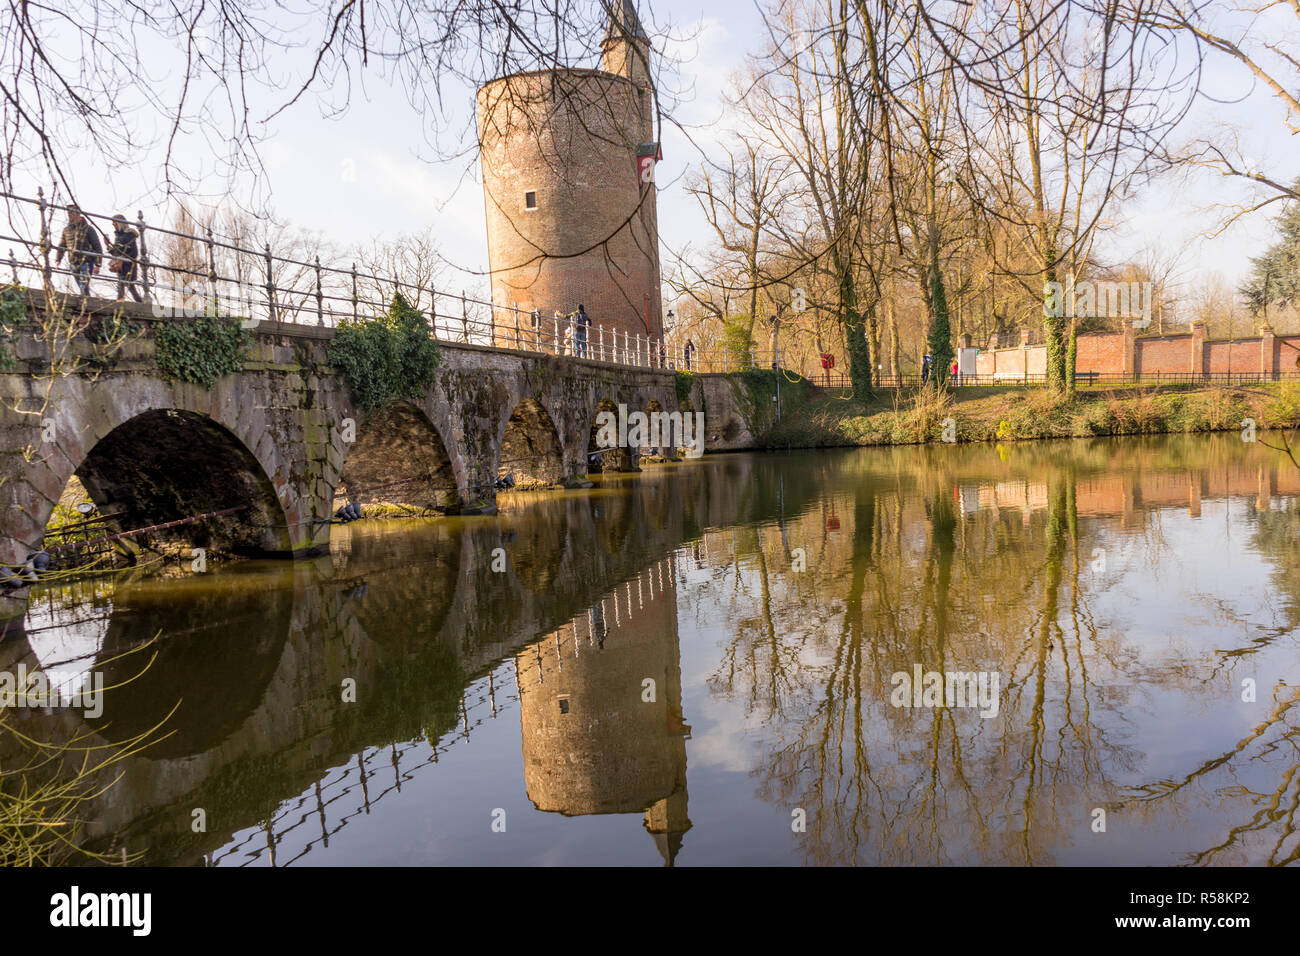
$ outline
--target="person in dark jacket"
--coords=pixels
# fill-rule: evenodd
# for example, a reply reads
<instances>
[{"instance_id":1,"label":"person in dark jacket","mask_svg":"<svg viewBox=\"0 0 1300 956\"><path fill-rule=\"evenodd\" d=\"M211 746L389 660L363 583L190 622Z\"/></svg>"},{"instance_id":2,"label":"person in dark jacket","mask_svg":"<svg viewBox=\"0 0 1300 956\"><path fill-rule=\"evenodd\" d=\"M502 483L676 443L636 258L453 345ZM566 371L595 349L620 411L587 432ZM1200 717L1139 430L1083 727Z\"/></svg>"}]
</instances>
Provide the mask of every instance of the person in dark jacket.
<instances>
[{"instance_id":1,"label":"person in dark jacket","mask_svg":"<svg viewBox=\"0 0 1300 956\"><path fill-rule=\"evenodd\" d=\"M588 357L588 346L589 330L592 323L590 318L586 312L583 304L579 304L577 312L574 318L574 324L576 351L576 356L584 358Z\"/></svg>"},{"instance_id":2,"label":"person in dark jacket","mask_svg":"<svg viewBox=\"0 0 1300 956\"><path fill-rule=\"evenodd\" d=\"M113 217L115 232L114 239L109 249L110 266L118 275L116 301L124 301L127 290L137 303L143 299L135 285L138 271L138 248L137 233L129 226L125 217L119 214Z\"/></svg>"},{"instance_id":3,"label":"person in dark jacket","mask_svg":"<svg viewBox=\"0 0 1300 956\"><path fill-rule=\"evenodd\" d=\"M62 233L55 260L56 267L60 264L65 253L68 255L69 265L82 295L87 297L90 291L89 284L90 275L98 270L102 249L96 230L81 214L76 204L69 204L67 208L68 222Z\"/></svg>"}]
</instances>

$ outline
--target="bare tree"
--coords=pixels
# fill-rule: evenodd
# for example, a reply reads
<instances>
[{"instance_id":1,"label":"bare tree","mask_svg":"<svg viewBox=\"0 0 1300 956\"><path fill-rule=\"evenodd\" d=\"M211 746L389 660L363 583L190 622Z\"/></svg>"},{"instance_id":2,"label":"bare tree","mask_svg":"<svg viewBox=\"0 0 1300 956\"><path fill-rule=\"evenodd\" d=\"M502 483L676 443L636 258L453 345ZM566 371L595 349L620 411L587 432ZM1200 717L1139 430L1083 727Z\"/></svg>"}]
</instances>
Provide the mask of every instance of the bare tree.
<instances>
[{"instance_id":1,"label":"bare tree","mask_svg":"<svg viewBox=\"0 0 1300 956\"><path fill-rule=\"evenodd\" d=\"M1152 5L1146 0L1135 0L1125 18L1112 2L1011 0L969 21L942 23L927 16L927 22L946 46L949 33L976 40L966 54L957 56L958 65L979 96L967 114L968 145L976 161L969 166L986 211L1015 236L1027 262L1022 266L1004 245L999 251L1003 271L1018 278L1028 293L1047 296L1047 284L1073 279L1090 260L1093 243L1115 209L1154 168L1164 139L1185 116L1191 101L1189 75L1169 54L1167 46L1139 13ZM1044 303L1048 384L1064 393L1072 393L1077 326L1072 315L1053 314Z\"/></svg>"},{"instance_id":2,"label":"bare tree","mask_svg":"<svg viewBox=\"0 0 1300 956\"><path fill-rule=\"evenodd\" d=\"M362 277L359 281L359 296L371 302L384 303L400 290L412 307L430 316L435 312L437 288L448 270L431 227L423 231L404 234L390 240L372 239L370 243L356 250L356 262Z\"/></svg>"},{"instance_id":3,"label":"bare tree","mask_svg":"<svg viewBox=\"0 0 1300 956\"><path fill-rule=\"evenodd\" d=\"M1250 86L1259 86L1283 105L1285 126L1292 136L1300 134L1300 4L1293 0L1266 0L1262 2L1194 3L1166 0L1151 3L1133 0L1118 6L1119 14L1137 25L1176 39L1191 39L1200 58L1233 63ZM1219 137L1197 137L1180 150L1168 149L1167 158L1177 165L1207 169L1257 186L1253 202L1237 208L1229 221L1283 199L1300 199L1300 183L1291 171L1262 170L1253 158L1243 154L1238 139L1227 131Z\"/></svg>"}]
</instances>

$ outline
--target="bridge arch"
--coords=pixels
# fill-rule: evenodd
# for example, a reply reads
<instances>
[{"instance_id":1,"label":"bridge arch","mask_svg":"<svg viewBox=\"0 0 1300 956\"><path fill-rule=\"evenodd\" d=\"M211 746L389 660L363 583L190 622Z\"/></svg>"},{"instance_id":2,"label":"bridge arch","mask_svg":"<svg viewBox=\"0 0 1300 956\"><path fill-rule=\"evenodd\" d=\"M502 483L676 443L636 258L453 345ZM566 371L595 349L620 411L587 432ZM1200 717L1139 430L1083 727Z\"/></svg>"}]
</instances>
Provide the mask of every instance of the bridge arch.
<instances>
[{"instance_id":1,"label":"bridge arch","mask_svg":"<svg viewBox=\"0 0 1300 956\"><path fill-rule=\"evenodd\" d=\"M511 411L508 417L503 416L497 437L497 472L499 479L512 475L515 489L559 484L564 478L564 448L554 417L537 399L532 397L520 400Z\"/></svg>"},{"instance_id":2,"label":"bridge arch","mask_svg":"<svg viewBox=\"0 0 1300 956\"><path fill-rule=\"evenodd\" d=\"M120 530L132 530L205 515L212 517L149 533L156 541L184 541L196 547L210 547L238 553L287 554L294 549L286 513L269 470L239 435L214 419L190 409L167 407L144 410L105 430L80 458L73 458L66 447L51 462L66 489L74 473L102 515L115 515L110 524ZM54 509L54 501L44 501L39 520L48 522Z\"/></svg>"},{"instance_id":3,"label":"bridge arch","mask_svg":"<svg viewBox=\"0 0 1300 956\"><path fill-rule=\"evenodd\" d=\"M346 502L393 505L421 511L454 511L460 507L462 485L453 460L438 428L423 410L407 402L397 402L364 417L357 425L356 440L348 447L335 493L335 509Z\"/></svg>"},{"instance_id":4,"label":"bridge arch","mask_svg":"<svg viewBox=\"0 0 1300 956\"><path fill-rule=\"evenodd\" d=\"M592 416L587 438L587 471L591 474L607 472L628 472L637 470L635 455L625 447L601 448L602 441L599 434L603 420L602 415L608 413L618 417L618 406L607 395L598 402Z\"/></svg>"}]
</instances>

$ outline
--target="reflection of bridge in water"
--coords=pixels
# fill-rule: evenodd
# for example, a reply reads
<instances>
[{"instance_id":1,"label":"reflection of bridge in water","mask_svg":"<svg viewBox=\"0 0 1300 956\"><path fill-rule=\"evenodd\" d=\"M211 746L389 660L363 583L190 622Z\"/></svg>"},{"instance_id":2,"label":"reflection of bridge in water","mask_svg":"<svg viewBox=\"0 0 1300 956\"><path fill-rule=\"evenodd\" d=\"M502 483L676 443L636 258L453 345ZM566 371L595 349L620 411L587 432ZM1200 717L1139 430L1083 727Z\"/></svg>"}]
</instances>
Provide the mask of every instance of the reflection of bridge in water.
<instances>
[{"instance_id":1,"label":"reflection of bridge in water","mask_svg":"<svg viewBox=\"0 0 1300 956\"><path fill-rule=\"evenodd\" d=\"M157 659L142 677L108 695L102 719L83 722L78 711L26 715L51 740L91 730L97 740L119 740L155 725L182 698L167 737L121 766L122 778L93 803L86 830L91 846L150 850L149 862L288 862L317 847L491 721L511 712L522 695L528 796L542 809L570 813L642 812L665 857L671 857L685 824L685 750L677 656L673 553L704 526L762 512L749 459L731 459L646 472L635 480L610 478L593 492L522 498L497 517L350 527L329 557L270 566L244 565L179 581L147 580L113 589L110 612L82 624L82 666L100 668L109 687L135 672L136 662L109 659L162 633ZM36 595L25 634L0 648L4 669L72 656L65 643L52 650L50 596ZM565 686L575 733L555 723L552 691ZM193 809L204 808L210 833L191 832ZM356 703L342 703L340 689L347 677L356 681ZM492 572L493 549L506 550L508 572ZM566 779L555 754L579 754ZM642 703L643 678L656 680L654 701ZM592 737L623 719L627 726L607 739ZM285 839L304 844L286 859L281 848ZM512 658L520 676L512 680L502 661ZM611 756L611 739L629 749Z\"/></svg>"}]
</instances>

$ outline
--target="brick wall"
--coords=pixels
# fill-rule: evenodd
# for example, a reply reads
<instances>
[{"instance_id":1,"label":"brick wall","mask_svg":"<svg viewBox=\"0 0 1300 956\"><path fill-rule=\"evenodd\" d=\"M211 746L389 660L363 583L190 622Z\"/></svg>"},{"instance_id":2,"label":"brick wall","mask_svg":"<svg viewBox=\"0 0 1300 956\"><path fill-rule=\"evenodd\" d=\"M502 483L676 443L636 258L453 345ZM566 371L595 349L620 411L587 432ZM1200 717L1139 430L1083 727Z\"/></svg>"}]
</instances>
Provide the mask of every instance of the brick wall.
<instances>
[{"instance_id":1,"label":"brick wall","mask_svg":"<svg viewBox=\"0 0 1300 956\"><path fill-rule=\"evenodd\" d=\"M1261 355L1260 340L1255 338L1235 342L1217 341L1206 342L1206 370L1213 373L1244 372L1259 372Z\"/></svg>"},{"instance_id":2,"label":"brick wall","mask_svg":"<svg viewBox=\"0 0 1300 956\"><path fill-rule=\"evenodd\" d=\"M1266 327L1261 336L1241 338L1233 341L1205 341L1203 326L1196 326L1191 333L1158 337L1133 337L1132 331L1080 335L1077 341L1076 370L1081 373L1093 372L1108 375L1121 375L1132 371L1147 377L1162 374L1300 374L1300 335L1276 336ZM1046 367L1046 346L997 348L980 349L975 361L977 375L987 380L1024 374L1027 361L1029 375L1043 375Z\"/></svg>"},{"instance_id":3,"label":"brick wall","mask_svg":"<svg viewBox=\"0 0 1300 956\"><path fill-rule=\"evenodd\" d=\"M1158 373L1188 373L1195 370L1191 367L1192 353L1192 335L1187 334L1157 338L1140 338L1135 340L1135 371L1144 375L1150 375ZM1105 369L1096 369L1100 372L1112 371Z\"/></svg>"},{"instance_id":4,"label":"brick wall","mask_svg":"<svg viewBox=\"0 0 1300 956\"><path fill-rule=\"evenodd\" d=\"M1083 372L1102 372L1123 371L1124 337L1120 332L1101 334L1082 335L1077 338L1076 370Z\"/></svg>"}]
</instances>

